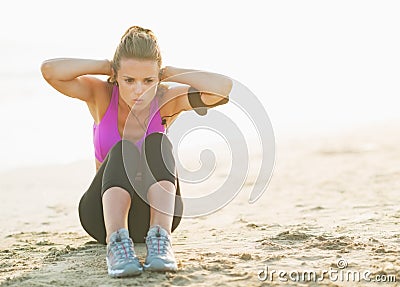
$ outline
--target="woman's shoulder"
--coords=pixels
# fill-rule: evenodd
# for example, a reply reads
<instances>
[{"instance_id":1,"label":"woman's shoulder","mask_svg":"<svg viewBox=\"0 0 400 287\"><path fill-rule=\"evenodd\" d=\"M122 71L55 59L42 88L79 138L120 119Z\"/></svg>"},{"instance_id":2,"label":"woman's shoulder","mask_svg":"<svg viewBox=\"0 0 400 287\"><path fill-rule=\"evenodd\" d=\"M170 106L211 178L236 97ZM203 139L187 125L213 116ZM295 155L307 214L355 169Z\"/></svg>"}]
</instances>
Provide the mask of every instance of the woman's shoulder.
<instances>
[{"instance_id":1,"label":"woman's shoulder","mask_svg":"<svg viewBox=\"0 0 400 287\"><path fill-rule=\"evenodd\" d=\"M158 97L159 100L163 100L165 99L165 95L168 90L168 85L164 84L159 84L157 88L156 97Z\"/></svg>"},{"instance_id":2,"label":"woman's shoulder","mask_svg":"<svg viewBox=\"0 0 400 287\"><path fill-rule=\"evenodd\" d=\"M96 88L94 92L94 101L90 102L87 103L90 112L93 118L96 123L100 122L100 120L105 113L110 103L114 86L114 84L107 81L102 81L97 83Z\"/></svg>"},{"instance_id":3,"label":"woman's shoulder","mask_svg":"<svg viewBox=\"0 0 400 287\"><path fill-rule=\"evenodd\" d=\"M160 84L158 87L156 96L157 95L159 99L160 100L165 104L169 104L176 103L178 97L182 96L187 94L187 85L173 84Z\"/></svg>"},{"instance_id":4,"label":"woman's shoulder","mask_svg":"<svg viewBox=\"0 0 400 287\"><path fill-rule=\"evenodd\" d=\"M93 99L92 104L96 106L100 106L106 104L110 101L112 94L114 84L107 81L101 81L103 80L99 81L96 81L96 84L94 85L93 92Z\"/></svg>"}]
</instances>

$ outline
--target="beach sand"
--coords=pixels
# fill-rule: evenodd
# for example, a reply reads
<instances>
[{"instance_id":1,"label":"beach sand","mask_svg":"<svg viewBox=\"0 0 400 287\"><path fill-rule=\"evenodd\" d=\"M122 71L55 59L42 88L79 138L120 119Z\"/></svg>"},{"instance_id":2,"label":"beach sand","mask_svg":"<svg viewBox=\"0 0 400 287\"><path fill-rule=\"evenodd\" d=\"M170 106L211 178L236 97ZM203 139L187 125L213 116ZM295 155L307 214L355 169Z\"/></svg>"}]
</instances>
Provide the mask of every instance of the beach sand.
<instances>
[{"instance_id":1,"label":"beach sand","mask_svg":"<svg viewBox=\"0 0 400 287\"><path fill-rule=\"evenodd\" d=\"M1 229L0 234L0 286L265 286L275 285L296 286L400 286L400 123L386 123L320 137L316 136L300 138L277 138L277 148L275 169L268 189L256 203L250 205L247 201L255 176L251 170L247 181L239 195L225 207L213 214L199 218L185 219L173 234L173 244L179 267L178 273L156 273L146 272L138 277L123 279L112 279L107 276L105 257L105 247L94 242L80 226L77 209L80 197L88 187L94 174L94 161L85 161L57 166L41 166L10 171L0 174ZM340 278L341 274L346 277L350 270L353 274L369 272L369 278L392 280L395 275L398 282L390 283L357 282ZM318 282L311 280L295 281L296 274L312 271L319 277L324 270L333 271ZM136 253L143 260L145 256L144 244L136 244ZM182 192L190 194L195 187L183 187ZM273 278L264 278L266 273L276 271ZM286 275L277 276L279 271L287 271ZM258 156L253 156L252 161L259 162Z\"/></svg>"}]
</instances>

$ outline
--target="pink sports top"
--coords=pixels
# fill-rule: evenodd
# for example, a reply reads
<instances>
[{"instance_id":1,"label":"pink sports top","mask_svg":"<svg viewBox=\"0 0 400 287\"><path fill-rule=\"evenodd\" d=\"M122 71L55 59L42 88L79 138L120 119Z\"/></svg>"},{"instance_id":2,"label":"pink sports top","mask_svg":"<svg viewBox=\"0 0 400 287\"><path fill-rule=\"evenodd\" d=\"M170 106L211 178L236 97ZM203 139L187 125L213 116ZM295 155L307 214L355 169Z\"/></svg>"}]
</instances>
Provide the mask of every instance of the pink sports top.
<instances>
[{"instance_id":1,"label":"pink sports top","mask_svg":"<svg viewBox=\"0 0 400 287\"><path fill-rule=\"evenodd\" d=\"M106 112L101 120L98 124L94 123L93 128L93 140L96 160L103 162L109 151L117 142L121 140L121 137L118 130L118 112L119 90L117 85L114 85L113 87L111 100ZM165 133L165 129L162 122L158 105L158 96L155 96L150 105L150 122L149 122L145 133L141 139L135 143L141 152L141 147L145 137L151 133L158 132Z\"/></svg>"}]
</instances>

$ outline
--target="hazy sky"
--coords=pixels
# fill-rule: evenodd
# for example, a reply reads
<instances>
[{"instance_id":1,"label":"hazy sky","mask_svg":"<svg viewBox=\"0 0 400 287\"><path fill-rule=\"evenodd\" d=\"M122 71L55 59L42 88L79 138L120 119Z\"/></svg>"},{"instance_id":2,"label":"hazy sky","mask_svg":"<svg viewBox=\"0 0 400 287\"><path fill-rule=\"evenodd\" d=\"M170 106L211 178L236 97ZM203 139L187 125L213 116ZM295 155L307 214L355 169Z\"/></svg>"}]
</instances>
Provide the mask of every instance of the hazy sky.
<instances>
[{"instance_id":1,"label":"hazy sky","mask_svg":"<svg viewBox=\"0 0 400 287\"><path fill-rule=\"evenodd\" d=\"M165 64L184 67L210 70L230 76L244 83L262 100L271 116L280 121L301 121L303 108L320 120L328 122L334 116L347 119L359 117L374 119L373 110L387 109L386 114L394 116L393 102L399 96L400 32L400 5L398 1L187 1L16 1L4 3L0 20L3 58L17 58L14 69L36 72L41 61L53 57L111 58L117 43L125 29L132 25L141 25L152 29L158 37L163 52ZM282 116L282 110L286 110L286 115Z\"/></svg>"}]
</instances>

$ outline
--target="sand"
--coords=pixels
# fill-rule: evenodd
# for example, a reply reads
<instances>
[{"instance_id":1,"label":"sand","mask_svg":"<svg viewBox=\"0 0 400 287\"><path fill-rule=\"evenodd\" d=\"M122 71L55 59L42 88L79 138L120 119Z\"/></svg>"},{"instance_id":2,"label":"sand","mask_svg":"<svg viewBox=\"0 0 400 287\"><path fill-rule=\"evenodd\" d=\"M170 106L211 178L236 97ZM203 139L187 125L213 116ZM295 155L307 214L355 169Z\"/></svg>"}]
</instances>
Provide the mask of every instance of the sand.
<instances>
[{"instance_id":1,"label":"sand","mask_svg":"<svg viewBox=\"0 0 400 287\"><path fill-rule=\"evenodd\" d=\"M385 124L322 136L312 136L300 138L277 137L276 167L268 189L255 204L248 204L247 200L255 175L251 173L241 193L224 208L210 215L192 219L184 219L174 234L173 244L179 267L178 273L156 273L146 272L138 277L123 279L110 279L106 273L105 247L94 242L81 228L77 214L77 207L80 197L89 185L94 172L94 162L86 161L56 166L40 166L10 171L0 175L1 228L0 235L0 286L268 286L272 285L299 286L400 286L400 123ZM348 273L369 275L369 279L398 280L391 283L376 283L363 281L345 280ZM136 244L136 251L142 260L145 255L144 244ZM312 278L312 270L319 278L324 270L331 272L317 282ZM195 191L192 187L183 187L188 194ZM302 280L300 274L308 271L310 275ZM276 270L272 278L265 276ZM253 155L252 159L255 163L259 158Z\"/></svg>"}]
</instances>

